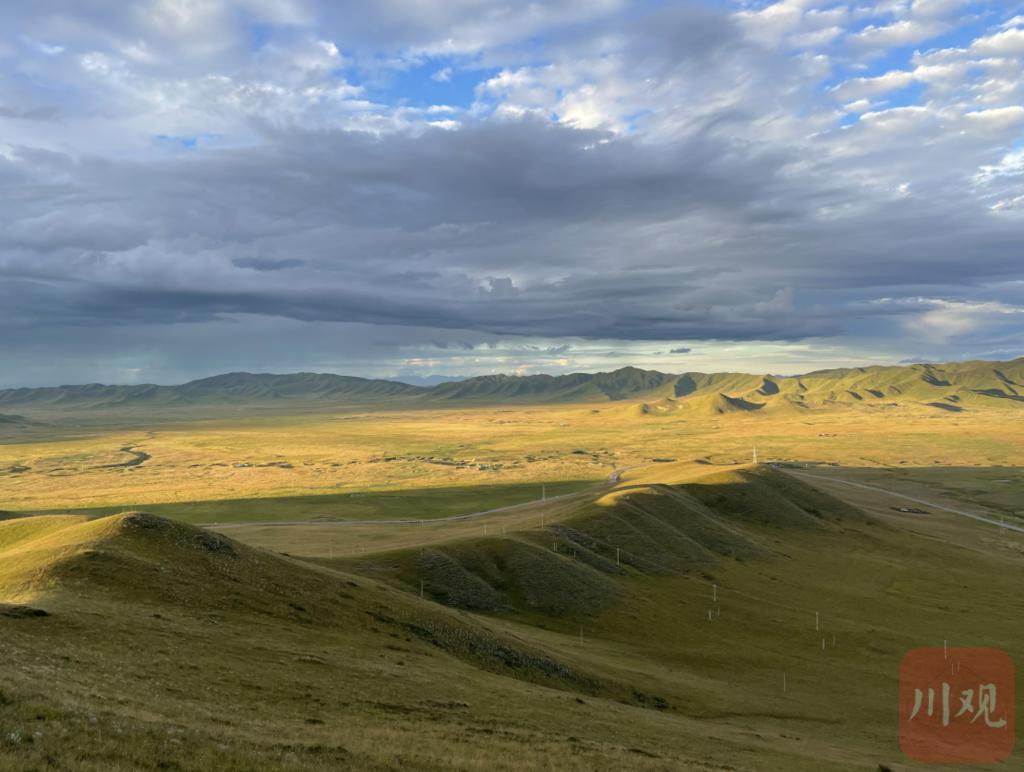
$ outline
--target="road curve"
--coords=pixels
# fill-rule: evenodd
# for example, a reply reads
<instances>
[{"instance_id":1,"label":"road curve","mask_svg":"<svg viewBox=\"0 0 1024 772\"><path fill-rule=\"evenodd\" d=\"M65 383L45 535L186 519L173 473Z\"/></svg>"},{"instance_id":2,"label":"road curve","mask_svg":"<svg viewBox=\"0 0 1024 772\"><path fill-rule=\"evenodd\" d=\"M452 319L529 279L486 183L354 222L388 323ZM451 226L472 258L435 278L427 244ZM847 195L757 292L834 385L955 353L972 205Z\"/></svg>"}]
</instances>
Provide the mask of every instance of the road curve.
<instances>
[{"instance_id":1,"label":"road curve","mask_svg":"<svg viewBox=\"0 0 1024 772\"><path fill-rule=\"evenodd\" d=\"M779 470L791 475L817 480L836 483L882 493L895 497L968 518L1015 532L1024 533L1024 527L1009 524L984 516L955 509L939 504L882 488L861 483L854 482L826 476L779 468Z\"/></svg>"}]
</instances>

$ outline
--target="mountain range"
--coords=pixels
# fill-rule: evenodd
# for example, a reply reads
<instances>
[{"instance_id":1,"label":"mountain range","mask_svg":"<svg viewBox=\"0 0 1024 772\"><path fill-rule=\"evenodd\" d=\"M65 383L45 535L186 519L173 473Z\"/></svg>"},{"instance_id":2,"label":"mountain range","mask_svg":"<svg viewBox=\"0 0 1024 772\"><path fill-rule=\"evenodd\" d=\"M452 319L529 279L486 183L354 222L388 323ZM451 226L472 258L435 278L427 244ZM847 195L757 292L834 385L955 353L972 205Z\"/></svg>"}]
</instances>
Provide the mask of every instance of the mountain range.
<instances>
[{"instance_id":1,"label":"mountain range","mask_svg":"<svg viewBox=\"0 0 1024 772\"><path fill-rule=\"evenodd\" d=\"M115 409L125 407L160 407L244 404L269 406L314 405L408 404L425 406L455 404L636 402L642 414L655 415L684 410L709 414L838 406L886 406L913 403L954 413L981 406L1024 407L1024 357L1006 362L974 361L944 364L922 364L834 369L787 376L726 372L673 374L627 367L611 372L521 376L487 375L429 386L412 385L401 382L319 373L276 374L228 373L175 386L94 384L0 390L1 409Z\"/></svg>"}]
</instances>

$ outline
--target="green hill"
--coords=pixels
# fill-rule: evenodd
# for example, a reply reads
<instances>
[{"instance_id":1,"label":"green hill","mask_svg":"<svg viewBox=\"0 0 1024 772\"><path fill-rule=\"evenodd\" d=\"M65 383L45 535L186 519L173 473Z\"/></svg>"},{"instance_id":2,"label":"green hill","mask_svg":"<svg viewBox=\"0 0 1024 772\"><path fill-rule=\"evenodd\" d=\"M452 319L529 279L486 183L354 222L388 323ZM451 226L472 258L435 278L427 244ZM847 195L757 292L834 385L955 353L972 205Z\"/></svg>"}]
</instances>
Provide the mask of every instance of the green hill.
<instances>
[{"instance_id":1,"label":"green hill","mask_svg":"<svg viewBox=\"0 0 1024 772\"><path fill-rule=\"evenodd\" d=\"M433 387L425 397L430 400L461 401L474 400L491 403L597 401L630 399L669 386L676 380L677 376L630 367L626 367L615 371L595 374L577 373L560 376L543 375L521 376L498 375L477 377Z\"/></svg>"},{"instance_id":2,"label":"green hill","mask_svg":"<svg viewBox=\"0 0 1024 772\"><path fill-rule=\"evenodd\" d=\"M237 373L230 373L174 386L161 386L150 384L126 386L112 386L97 384L0 390L0 405L25 406L35 408L81 408L92 409L138 407L193 407L202 405L379 402L418 396L426 389L401 383L328 374L302 373L286 375Z\"/></svg>"},{"instance_id":3,"label":"green hill","mask_svg":"<svg viewBox=\"0 0 1024 772\"><path fill-rule=\"evenodd\" d=\"M245 545L219 534L144 513L131 512L92 520L79 516L43 516L0 521L0 599L9 605L36 606L59 615L84 608L161 608L174 615L223 614L260 620L261 624L296 623L308 629L344 629L354 638L369 637L380 647L397 631L414 635L454 657L484 669L561 688L594 692L597 681L558 663L533 648L501 638L480 625L444 609L337 572Z\"/></svg>"},{"instance_id":4,"label":"green hill","mask_svg":"<svg viewBox=\"0 0 1024 772\"><path fill-rule=\"evenodd\" d=\"M88 385L0 390L0 405L30 410L257 406L265 409L313 406L373 405L433 406L471 404L526 404L643 401L652 415L683 411L706 415L742 412L853 407L886 408L903 404L954 412L985 407L1015 408L1024 405L1024 362L1023 358L1007 362L970 362L826 370L793 376L735 373L697 373L671 374L628 367L611 372L521 376L487 375L425 388L396 382L327 374L301 373L289 375L230 373L174 386L141 385L129 386Z\"/></svg>"},{"instance_id":5,"label":"green hill","mask_svg":"<svg viewBox=\"0 0 1024 772\"><path fill-rule=\"evenodd\" d=\"M43 516L0 521L0 770L321 770L714 769L835 772L900 766L895 695L901 658L913 647L986 643L1020 658L1020 550L971 520L939 516L908 519L885 509L874 518L775 467L696 465L679 462L630 471L616 489L561 504L543 529L530 517L500 538L409 529L412 548L353 557L304 561L240 543L217 533L134 512L109 517Z\"/></svg>"},{"instance_id":6,"label":"green hill","mask_svg":"<svg viewBox=\"0 0 1024 772\"><path fill-rule=\"evenodd\" d=\"M18 415L6 414L0 414L0 426L24 426L34 424L36 422Z\"/></svg>"},{"instance_id":7,"label":"green hill","mask_svg":"<svg viewBox=\"0 0 1024 772\"><path fill-rule=\"evenodd\" d=\"M558 616L598 610L614 604L617 594L614 578L635 575L679 575L710 568L724 559L770 558L775 554L758 535L765 529L826 529L838 523L858 523L866 519L860 511L770 467L755 467L712 473L683 484L624 485L604 500L582 508L571 518L510 537L472 539L426 548L374 555L351 563L352 571L385 578L413 589L421 587L427 596L447 605L478 611L515 611Z\"/></svg>"}]
</instances>

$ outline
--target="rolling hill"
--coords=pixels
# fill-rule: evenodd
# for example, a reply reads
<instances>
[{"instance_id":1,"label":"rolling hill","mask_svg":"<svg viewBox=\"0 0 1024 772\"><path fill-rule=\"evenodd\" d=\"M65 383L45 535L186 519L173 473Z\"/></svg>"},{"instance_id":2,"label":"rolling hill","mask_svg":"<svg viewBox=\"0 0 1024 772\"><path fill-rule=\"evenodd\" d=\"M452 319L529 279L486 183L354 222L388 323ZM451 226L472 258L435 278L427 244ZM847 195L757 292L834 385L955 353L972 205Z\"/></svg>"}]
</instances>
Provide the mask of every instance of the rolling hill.
<instances>
[{"instance_id":1,"label":"rolling hill","mask_svg":"<svg viewBox=\"0 0 1024 772\"><path fill-rule=\"evenodd\" d=\"M396 382L327 374L303 373L285 375L240 373L235 372L193 381L177 386L163 386L151 384L121 386L96 384L0 390L0 405L39 408L65 408L110 409L138 407L186 407L238 403L251 403L326 402L330 403L375 402L419 396L425 389Z\"/></svg>"},{"instance_id":2,"label":"rolling hill","mask_svg":"<svg viewBox=\"0 0 1024 772\"><path fill-rule=\"evenodd\" d=\"M425 595L444 604L469 610L534 612L553 616L601 610L617 602L615 578L632 575L668 576L708 570L728 559L750 559L778 557L759 534L762 529L826 529L841 523L863 523L864 513L770 467L742 467L728 471L707 470L702 476L679 483L623 484L610 494L549 526L528 530L513 539L496 537L457 541L435 547L379 554L350 564L353 571L390 579L412 589L420 585ZM674 464L658 470L659 479L672 479L676 469L690 470L690 464Z\"/></svg>"},{"instance_id":3,"label":"rolling hill","mask_svg":"<svg viewBox=\"0 0 1024 772\"><path fill-rule=\"evenodd\" d=\"M80 769L241 769L538 768L557 760L559 769L588 769L609 761L619 768L654 769L685 766L708 753L691 735L685 710L657 691L657 680L579 651L540 627L507 624L485 613L538 613L556 621L636 603L629 578L680 576L733 560L773 557L774 552L746 538L746 487L759 499L772 492L788 509L779 527L823 528L812 506L825 506L833 519L847 514L843 505L767 468L704 478L722 496L707 503L688 486L630 485L548 530L533 530L502 539L465 541L349 565L314 564L245 545L220 534L136 511L94 519L79 516L26 517L0 521L0 671L11 674L0 691L0 719L13 728L0 743L0 770L8 757L18 770L44 765ZM379 582L396 562L414 572L410 581ZM784 764L799 768L815 762L784 751ZM33 741L22 742L22 724L34 723ZM414 592L417 577L425 577L425 598ZM531 749L530 734L544 738L543 747ZM613 545L627 553L619 566ZM56 677L60 696L47 686Z\"/></svg>"},{"instance_id":4,"label":"rolling hill","mask_svg":"<svg viewBox=\"0 0 1024 772\"><path fill-rule=\"evenodd\" d=\"M34 424L35 422L20 415L4 414L0 414L0 426L22 426Z\"/></svg>"},{"instance_id":5,"label":"rolling hill","mask_svg":"<svg viewBox=\"0 0 1024 772\"><path fill-rule=\"evenodd\" d=\"M450 539L413 525L420 545L341 558L301 559L247 545L218 533L135 512L93 519L79 516L36 516L0 521L0 770L325 770L709 769L828 772L894 767L899 761L895 692L900 660L910 648L984 640L1019 656L1020 548L976 549L989 534L972 521L863 511L774 467L677 463L630 471L618 485L554 506L545 525L530 517L503 534L461 531Z\"/></svg>"},{"instance_id":6,"label":"rolling hill","mask_svg":"<svg viewBox=\"0 0 1024 772\"><path fill-rule=\"evenodd\" d=\"M1024 358L1007 362L974 361L937 365L880 366L819 371L793 376L734 373L665 373L626 367L612 372L522 376L488 375L426 387L397 382L327 374L301 373L289 375L230 373L174 386L141 385L127 386L87 385L0 390L0 407L12 406L27 411L58 409L186 408L252 405L266 409L310 406L389 405L436 407L465 405L581 403L633 401L644 404L643 414L654 415L684 411L699 415L715 415L724 413L854 407L884 408L910 404L953 413L980 407L1024 407Z\"/></svg>"}]
</instances>

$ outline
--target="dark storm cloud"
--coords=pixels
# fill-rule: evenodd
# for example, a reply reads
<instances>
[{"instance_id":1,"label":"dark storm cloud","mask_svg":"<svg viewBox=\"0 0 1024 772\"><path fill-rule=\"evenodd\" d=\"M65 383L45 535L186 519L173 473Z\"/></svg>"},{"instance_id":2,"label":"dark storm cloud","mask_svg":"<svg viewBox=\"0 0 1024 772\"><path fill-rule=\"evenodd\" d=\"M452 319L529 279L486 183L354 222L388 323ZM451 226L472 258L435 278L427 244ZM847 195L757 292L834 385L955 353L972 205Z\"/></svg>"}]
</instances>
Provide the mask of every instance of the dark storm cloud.
<instances>
[{"instance_id":1,"label":"dark storm cloud","mask_svg":"<svg viewBox=\"0 0 1024 772\"><path fill-rule=\"evenodd\" d=\"M241 268L246 268L258 271L279 271L302 266L303 262L301 260L286 258L233 258L232 264Z\"/></svg>"},{"instance_id":2,"label":"dark storm cloud","mask_svg":"<svg viewBox=\"0 0 1024 772\"><path fill-rule=\"evenodd\" d=\"M992 332L993 345L1020 326L1023 164L1007 150L1021 130L1013 111L874 104L861 120L843 125L822 84L833 65L811 51L797 57L750 39L736 17L707 4L683 3L621 13L618 1L494 5L483 15L478 2L361 4L247 0L185 4L156 0L127 9L122 3L49 1L0 7L0 26L20 32L0 39L0 323L17 330L95 329L161 330L208 328L229 341L227 319L274 319L276 324L389 326L391 337L366 348L403 347L397 328L426 348L455 355L497 345L490 336L648 341L788 341L911 331L925 341ZM376 105L354 81L370 69L409 70L434 57L482 69L472 106L410 108L404 95ZM519 350L545 356L574 353L558 343Z\"/></svg>"},{"instance_id":3,"label":"dark storm cloud","mask_svg":"<svg viewBox=\"0 0 1024 772\"><path fill-rule=\"evenodd\" d=\"M7 209L0 273L10 279L49 278L41 300L20 312L38 320L120 319L141 324L217 318L222 313L268 314L309 321L351 321L480 330L499 333L639 339L701 338L774 340L836 334L841 328L835 314L802 306L783 288L929 284L934 286L1012 276L1019 270L1019 237L981 212L909 201L866 206L865 215L831 224L794 211L794 202L820 188L815 179L784 179L779 170L796 159L784 152L736 148L723 136L705 132L666 147L527 119L380 137L348 132L273 131L259 147L208 153L200 159L138 162L83 160L18 147L0 169L12 172L14 204ZM982 252L985 260L963 261L966 251ZM826 185L818 202L834 194Z\"/></svg>"}]
</instances>

